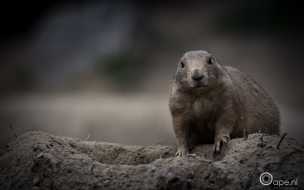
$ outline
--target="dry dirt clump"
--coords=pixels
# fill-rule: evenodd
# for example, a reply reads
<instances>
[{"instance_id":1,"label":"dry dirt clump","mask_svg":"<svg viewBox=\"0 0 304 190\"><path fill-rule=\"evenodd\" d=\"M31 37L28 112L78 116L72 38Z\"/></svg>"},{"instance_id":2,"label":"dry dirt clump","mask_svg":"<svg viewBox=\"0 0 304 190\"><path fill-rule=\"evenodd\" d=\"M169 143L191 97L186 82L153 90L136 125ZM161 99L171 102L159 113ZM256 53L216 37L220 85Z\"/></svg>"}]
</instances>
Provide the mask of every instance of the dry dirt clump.
<instances>
[{"instance_id":1,"label":"dry dirt clump","mask_svg":"<svg viewBox=\"0 0 304 190\"><path fill-rule=\"evenodd\" d=\"M174 157L178 147L157 144L145 147L141 146L130 146L101 142L91 142L68 137L55 136L41 132L28 132L0 149L0 189L120 189L237 189L272 189L272 185L266 187L261 184L259 178L263 172L270 172L274 179L298 179L298 189L304 189L304 149L287 139L283 140L279 149L275 149L281 137L264 135L261 143L262 134L249 134L247 141L243 138L233 139L224 147L220 156L212 157L212 144L199 146L190 152L194 154L186 157ZM127 166L130 155L132 156Z\"/></svg>"}]
</instances>

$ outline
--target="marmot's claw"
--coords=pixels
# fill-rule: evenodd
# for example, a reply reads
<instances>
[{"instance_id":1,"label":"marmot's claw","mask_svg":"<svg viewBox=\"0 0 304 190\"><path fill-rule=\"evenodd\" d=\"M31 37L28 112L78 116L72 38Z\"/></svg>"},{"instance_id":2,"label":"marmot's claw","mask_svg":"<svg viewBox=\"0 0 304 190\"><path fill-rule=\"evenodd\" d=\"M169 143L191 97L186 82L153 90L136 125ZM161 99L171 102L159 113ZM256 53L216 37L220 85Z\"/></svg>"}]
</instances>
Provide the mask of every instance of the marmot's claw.
<instances>
[{"instance_id":1,"label":"marmot's claw","mask_svg":"<svg viewBox=\"0 0 304 190\"><path fill-rule=\"evenodd\" d=\"M179 149L176 154L176 156L181 156L179 157L186 156L189 154L189 150L187 149L183 150Z\"/></svg>"},{"instance_id":2,"label":"marmot's claw","mask_svg":"<svg viewBox=\"0 0 304 190\"><path fill-rule=\"evenodd\" d=\"M213 148L213 154L219 154L221 153L220 148L221 150L221 143L222 141L223 145L227 146L228 144L229 139L230 141L230 137L226 135L222 136L219 140L216 140L216 141Z\"/></svg>"},{"instance_id":3,"label":"marmot's claw","mask_svg":"<svg viewBox=\"0 0 304 190\"><path fill-rule=\"evenodd\" d=\"M230 141L230 137L228 136L223 136L221 139L221 140L223 144L223 145L227 146L228 144L229 139Z\"/></svg>"},{"instance_id":4,"label":"marmot's claw","mask_svg":"<svg viewBox=\"0 0 304 190\"><path fill-rule=\"evenodd\" d=\"M196 157L198 155L194 154L187 154L186 157Z\"/></svg>"},{"instance_id":5,"label":"marmot's claw","mask_svg":"<svg viewBox=\"0 0 304 190\"><path fill-rule=\"evenodd\" d=\"M220 154L220 142L222 141L218 140L220 141L216 141L213 148L213 154Z\"/></svg>"}]
</instances>

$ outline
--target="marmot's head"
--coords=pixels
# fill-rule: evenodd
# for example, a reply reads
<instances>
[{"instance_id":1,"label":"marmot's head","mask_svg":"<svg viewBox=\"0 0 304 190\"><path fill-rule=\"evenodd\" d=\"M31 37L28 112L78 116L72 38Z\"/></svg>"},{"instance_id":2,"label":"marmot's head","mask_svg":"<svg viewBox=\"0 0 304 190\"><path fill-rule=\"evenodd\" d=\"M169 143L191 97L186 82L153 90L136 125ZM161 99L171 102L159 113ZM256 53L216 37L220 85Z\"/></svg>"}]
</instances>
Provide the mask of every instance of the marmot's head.
<instances>
[{"instance_id":1,"label":"marmot's head","mask_svg":"<svg viewBox=\"0 0 304 190\"><path fill-rule=\"evenodd\" d=\"M174 82L181 85L182 87L186 89L191 88L203 88L211 85L214 84L219 76L219 69L221 68L219 64L216 60L212 55L205 51L190 51L183 55L183 56L178 64L178 66L177 70L175 74Z\"/></svg>"}]
</instances>

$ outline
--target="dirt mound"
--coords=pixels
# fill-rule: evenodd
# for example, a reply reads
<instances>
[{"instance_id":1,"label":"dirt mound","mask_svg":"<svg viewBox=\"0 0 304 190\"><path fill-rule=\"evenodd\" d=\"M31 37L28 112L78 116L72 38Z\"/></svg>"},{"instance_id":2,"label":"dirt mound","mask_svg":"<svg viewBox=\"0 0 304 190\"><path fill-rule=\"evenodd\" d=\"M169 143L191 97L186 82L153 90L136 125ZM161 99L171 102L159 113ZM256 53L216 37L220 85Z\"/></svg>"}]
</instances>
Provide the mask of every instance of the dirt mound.
<instances>
[{"instance_id":1,"label":"dirt mound","mask_svg":"<svg viewBox=\"0 0 304 190\"><path fill-rule=\"evenodd\" d=\"M7 145L0 148L0 189L220 189L261 189L265 187L260 181L260 175L266 171L272 174L273 180L298 179L298 189L304 189L304 149L284 138L279 150L275 148L280 140L277 136L263 136L265 144L261 144L260 138L263 134L255 134L249 135L248 140L240 139L232 139L222 151L221 156L212 157L212 145L204 145L196 147L190 152L196 154L185 157L174 157L178 147L157 144L145 147L141 146L129 146L117 144L100 142L91 142L68 137L54 136L41 132L31 132L23 135ZM273 184L267 187L273 187Z\"/></svg>"}]
</instances>

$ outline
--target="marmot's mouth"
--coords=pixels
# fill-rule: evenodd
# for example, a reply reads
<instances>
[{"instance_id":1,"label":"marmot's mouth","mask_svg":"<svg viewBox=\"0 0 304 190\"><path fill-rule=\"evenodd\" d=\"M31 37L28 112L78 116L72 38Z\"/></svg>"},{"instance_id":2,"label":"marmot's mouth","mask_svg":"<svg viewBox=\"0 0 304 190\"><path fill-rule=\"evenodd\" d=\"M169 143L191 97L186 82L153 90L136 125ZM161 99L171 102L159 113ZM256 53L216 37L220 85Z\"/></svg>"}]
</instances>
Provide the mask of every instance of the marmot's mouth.
<instances>
[{"instance_id":1,"label":"marmot's mouth","mask_svg":"<svg viewBox=\"0 0 304 190\"><path fill-rule=\"evenodd\" d=\"M196 86L195 84L193 88L203 88L208 86L204 84L196 84Z\"/></svg>"},{"instance_id":2,"label":"marmot's mouth","mask_svg":"<svg viewBox=\"0 0 304 190\"><path fill-rule=\"evenodd\" d=\"M202 88L207 86L207 84L206 84L202 81L196 81L198 82L194 82L193 85L194 88Z\"/></svg>"}]
</instances>

